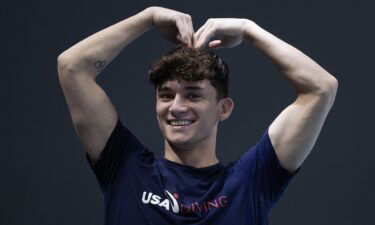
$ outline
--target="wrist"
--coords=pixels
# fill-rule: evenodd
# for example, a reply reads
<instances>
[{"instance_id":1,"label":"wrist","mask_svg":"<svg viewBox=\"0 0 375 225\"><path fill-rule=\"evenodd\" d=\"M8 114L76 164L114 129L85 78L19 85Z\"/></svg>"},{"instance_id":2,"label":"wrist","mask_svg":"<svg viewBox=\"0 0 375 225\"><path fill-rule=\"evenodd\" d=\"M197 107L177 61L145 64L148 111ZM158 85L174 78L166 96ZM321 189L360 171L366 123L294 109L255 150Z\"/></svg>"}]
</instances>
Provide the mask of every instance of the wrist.
<instances>
[{"instance_id":1,"label":"wrist","mask_svg":"<svg viewBox=\"0 0 375 225\"><path fill-rule=\"evenodd\" d=\"M259 29L259 27L254 21L247 19L245 19L243 33L243 38L248 41L253 42L254 40L254 35L257 29Z\"/></svg>"},{"instance_id":2,"label":"wrist","mask_svg":"<svg viewBox=\"0 0 375 225\"><path fill-rule=\"evenodd\" d=\"M156 23L158 16L159 15L161 10L163 10L163 8L158 6L150 6L144 10L144 14L146 15L148 23L150 27L151 28L152 28L156 27Z\"/></svg>"},{"instance_id":3,"label":"wrist","mask_svg":"<svg viewBox=\"0 0 375 225\"><path fill-rule=\"evenodd\" d=\"M140 14L142 14L143 17L146 23L148 28L153 28L154 26L154 18L153 20L154 14L155 6L150 6L152 7L149 7L143 10Z\"/></svg>"}]
</instances>

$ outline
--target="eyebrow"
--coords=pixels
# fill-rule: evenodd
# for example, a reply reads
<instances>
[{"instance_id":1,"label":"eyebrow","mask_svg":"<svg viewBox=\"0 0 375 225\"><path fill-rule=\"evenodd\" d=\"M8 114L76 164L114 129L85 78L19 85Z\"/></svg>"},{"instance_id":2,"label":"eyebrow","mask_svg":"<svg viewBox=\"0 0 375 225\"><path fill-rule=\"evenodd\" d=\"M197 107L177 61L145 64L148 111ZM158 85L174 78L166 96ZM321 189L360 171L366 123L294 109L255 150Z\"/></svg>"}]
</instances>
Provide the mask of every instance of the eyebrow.
<instances>
[{"instance_id":1,"label":"eyebrow","mask_svg":"<svg viewBox=\"0 0 375 225\"><path fill-rule=\"evenodd\" d=\"M198 90L202 90L205 89L199 86L186 86L185 85L184 90L196 90L200 91ZM169 87L162 87L157 90L159 91L169 91L173 90Z\"/></svg>"}]
</instances>

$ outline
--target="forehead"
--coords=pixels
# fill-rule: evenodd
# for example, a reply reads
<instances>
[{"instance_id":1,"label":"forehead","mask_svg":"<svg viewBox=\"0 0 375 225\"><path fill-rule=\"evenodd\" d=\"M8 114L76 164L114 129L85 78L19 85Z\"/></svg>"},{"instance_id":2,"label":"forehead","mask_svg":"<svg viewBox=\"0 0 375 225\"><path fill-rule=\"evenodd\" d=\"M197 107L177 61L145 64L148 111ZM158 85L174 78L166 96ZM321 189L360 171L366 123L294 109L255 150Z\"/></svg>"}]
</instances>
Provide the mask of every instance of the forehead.
<instances>
[{"instance_id":1,"label":"forehead","mask_svg":"<svg viewBox=\"0 0 375 225\"><path fill-rule=\"evenodd\" d=\"M189 90L208 91L209 91L212 89L214 89L210 82L206 79L202 80L196 81L191 81L175 80L167 81L160 86L157 90L160 91L170 91Z\"/></svg>"}]
</instances>

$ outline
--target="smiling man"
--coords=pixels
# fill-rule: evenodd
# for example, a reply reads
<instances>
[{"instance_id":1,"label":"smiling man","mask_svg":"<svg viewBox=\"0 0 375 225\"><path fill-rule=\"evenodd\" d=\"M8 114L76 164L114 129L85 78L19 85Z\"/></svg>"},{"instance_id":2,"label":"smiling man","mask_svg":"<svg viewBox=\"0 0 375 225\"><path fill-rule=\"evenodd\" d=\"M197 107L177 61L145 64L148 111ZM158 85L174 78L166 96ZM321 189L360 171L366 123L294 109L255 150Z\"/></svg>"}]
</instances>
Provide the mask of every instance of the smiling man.
<instances>
[{"instance_id":1,"label":"smiling man","mask_svg":"<svg viewBox=\"0 0 375 225\"><path fill-rule=\"evenodd\" d=\"M335 78L303 53L269 33L248 19L210 19L195 33L190 15L159 7L150 7L136 15L107 28L83 40L61 54L58 58L59 79L69 108L75 129L83 145L87 159L97 178L103 195L104 211L104 224L255 224L268 224L268 214L315 144L326 117L334 101L338 84ZM233 100L228 96L228 67L218 56L205 48L235 47L244 40L250 42L270 59L296 90L297 97L265 130L258 142L243 154L238 161L223 166L216 157L216 141L218 124L229 117L234 106ZM152 27L156 28L164 37L180 46L165 55L150 68L149 79L155 86L157 119L165 144L165 153L163 158L155 158L152 152L146 147L122 124L114 107L105 93L96 83L95 78L128 44Z\"/></svg>"},{"instance_id":2,"label":"smiling man","mask_svg":"<svg viewBox=\"0 0 375 225\"><path fill-rule=\"evenodd\" d=\"M202 50L180 46L155 63L149 73L149 79L154 84L156 92L156 109L159 126L162 134L165 138L165 158L171 161L198 168L206 167L215 164L219 162L216 157L216 138L218 122L226 119L230 114L233 107L233 103L232 99L228 97L228 67L216 54Z\"/></svg>"}]
</instances>

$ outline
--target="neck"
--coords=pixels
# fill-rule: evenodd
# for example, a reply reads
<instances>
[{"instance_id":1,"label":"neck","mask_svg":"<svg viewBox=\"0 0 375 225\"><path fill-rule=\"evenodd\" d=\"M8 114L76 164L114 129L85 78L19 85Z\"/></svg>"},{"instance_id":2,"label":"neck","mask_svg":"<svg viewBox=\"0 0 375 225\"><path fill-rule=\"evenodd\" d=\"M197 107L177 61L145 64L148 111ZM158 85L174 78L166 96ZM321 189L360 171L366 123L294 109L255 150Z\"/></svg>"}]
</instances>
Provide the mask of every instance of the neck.
<instances>
[{"instance_id":1,"label":"neck","mask_svg":"<svg viewBox=\"0 0 375 225\"><path fill-rule=\"evenodd\" d=\"M216 145L216 131L211 136L205 139L201 142L195 145L186 146L182 145L177 145L170 143L165 139L165 156L164 154L165 159L181 164L197 168L202 168L214 165L219 162L216 156L216 151L215 153Z\"/></svg>"}]
</instances>

